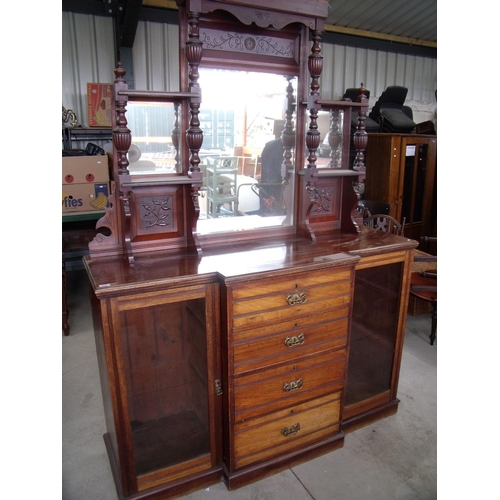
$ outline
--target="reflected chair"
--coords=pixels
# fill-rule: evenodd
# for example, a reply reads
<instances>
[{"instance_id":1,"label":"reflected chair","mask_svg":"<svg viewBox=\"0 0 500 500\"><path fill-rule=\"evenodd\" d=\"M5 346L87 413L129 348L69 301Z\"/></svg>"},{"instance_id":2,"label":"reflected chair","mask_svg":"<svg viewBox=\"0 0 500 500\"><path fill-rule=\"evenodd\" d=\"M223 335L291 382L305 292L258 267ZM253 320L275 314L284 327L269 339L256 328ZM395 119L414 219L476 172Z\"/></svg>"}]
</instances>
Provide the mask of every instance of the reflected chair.
<instances>
[{"instance_id":1,"label":"reflected chair","mask_svg":"<svg viewBox=\"0 0 500 500\"><path fill-rule=\"evenodd\" d=\"M429 302L432 306L431 319L431 325L430 344L433 345L436 338L437 326L437 256L432 255L416 250L415 253L410 286L410 294L418 299ZM420 239L426 242L437 242L437 238L433 237L424 237Z\"/></svg>"},{"instance_id":2,"label":"reflected chair","mask_svg":"<svg viewBox=\"0 0 500 500\"><path fill-rule=\"evenodd\" d=\"M386 232L392 234L402 236L404 235L404 231L405 217L401 223L397 220L389 215L383 214L373 214L363 219L363 225L374 229Z\"/></svg>"},{"instance_id":3,"label":"reflected chair","mask_svg":"<svg viewBox=\"0 0 500 500\"><path fill-rule=\"evenodd\" d=\"M236 215L237 192L236 194L237 184L238 162L238 157L218 157L214 158L207 158L206 178L208 206L207 213L208 217L212 218L232 216Z\"/></svg>"}]
</instances>

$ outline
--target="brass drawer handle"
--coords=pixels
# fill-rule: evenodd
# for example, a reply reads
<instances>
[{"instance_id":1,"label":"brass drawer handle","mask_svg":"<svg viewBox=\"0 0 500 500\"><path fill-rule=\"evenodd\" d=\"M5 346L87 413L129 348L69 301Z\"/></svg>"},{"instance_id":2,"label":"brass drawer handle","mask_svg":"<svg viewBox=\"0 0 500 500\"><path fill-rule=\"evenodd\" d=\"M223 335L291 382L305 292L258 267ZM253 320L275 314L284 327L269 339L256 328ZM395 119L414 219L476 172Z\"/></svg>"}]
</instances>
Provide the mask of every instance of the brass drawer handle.
<instances>
[{"instance_id":1,"label":"brass drawer handle","mask_svg":"<svg viewBox=\"0 0 500 500\"><path fill-rule=\"evenodd\" d=\"M285 427L281 430L281 434L286 437L292 436L296 434L300 431L300 423L297 423L289 427Z\"/></svg>"},{"instance_id":2,"label":"brass drawer handle","mask_svg":"<svg viewBox=\"0 0 500 500\"><path fill-rule=\"evenodd\" d=\"M306 292L302 292L300 293L288 294L286 298L286 302L290 305L294 305L301 304L305 303L307 300Z\"/></svg>"},{"instance_id":3,"label":"brass drawer handle","mask_svg":"<svg viewBox=\"0 0 500 500\"><path fill-rule=\"evenodd\" d=\"M297 390L298 390L303 387L303 382L301 378L296 381L289 382L285 382L283 386L283 390L286 392L291 392Z\"/></svg>"},{"instance_id":4,"label":"brass drawer handle","mask_svg":"<svg viewBox=\"0 0 500 500\"><path fill-rule=\"evenodd\" d=\"M305 336L304 333L298 334L300 335L290 337L286 337L285 342L286 347L291 347L304 344L305 340Z\"/></svg>"}]
</instances>

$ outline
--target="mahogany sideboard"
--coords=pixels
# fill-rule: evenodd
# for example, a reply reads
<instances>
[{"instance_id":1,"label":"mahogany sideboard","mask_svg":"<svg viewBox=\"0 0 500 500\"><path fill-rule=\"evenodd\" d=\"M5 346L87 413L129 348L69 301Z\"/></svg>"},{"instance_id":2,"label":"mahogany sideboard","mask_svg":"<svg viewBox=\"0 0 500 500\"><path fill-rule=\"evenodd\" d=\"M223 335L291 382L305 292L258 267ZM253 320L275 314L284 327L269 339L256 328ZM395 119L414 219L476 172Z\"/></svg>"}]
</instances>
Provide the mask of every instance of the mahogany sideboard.
<instances>
[{"instance_id":1,"label":"mahogany sideboard","mask_svg":"<svg viewBox=\"0 0 500 500\"><path fill-rule=\"evenodd\" d=\"M344 433L398 411L397 389L407 308L409 277L416 241L364 228L360 236L313 242L296 239L257 245L238 245L199 256L144 255L137 258L132 268L123 260L85 257L84 262L90 281L95 333L107 428L105 439L120 497L141 498L166 498L224 480L230 490L343 445Z\"/></svg>"},{"instance_id":2,"label":"mahogany sideboard","mask_svg":"<svg viewBox=\"0 0 500 500\"><path fill-rule=\"evenodd\" d=\"M114 187L106 213L95 227L109 232L96 235L83 262L88 273L107 432L105 439L119 498L170 498L223 480L230 490L342 446L346 432L398 411L397 389L415 241L363 227L355 210L359 196L356 189L365 172L367 98L362 83L356 102L323 100L318 89L322 67L321 36L328 10L327 0L179 0L180 92L128 89L125 69L118 63L112 96L113 172ZM231 216L200 220L202 193L206 189L200 152L204 140L199 118L205 104L199 81L200 69L246 72L233 81L240 82L258 71L259 82L271 73L279 78L283 103L282 159L277 166L281 182L280 211L276 219L232 212ZM127 111L146 104L164 109L163 123L173 124L162 136L171 136L167 172L145 175L128 168L133 134L128 126ZM322 140L317 121L320 114L328 114L330 159L318 165L316 153ZM348 166L351 136L357 154L353 166ZM351 115L357 114L357 131L351 135ZM223 179L217 188L227 193Z\"/></svg>"}]
</instances>

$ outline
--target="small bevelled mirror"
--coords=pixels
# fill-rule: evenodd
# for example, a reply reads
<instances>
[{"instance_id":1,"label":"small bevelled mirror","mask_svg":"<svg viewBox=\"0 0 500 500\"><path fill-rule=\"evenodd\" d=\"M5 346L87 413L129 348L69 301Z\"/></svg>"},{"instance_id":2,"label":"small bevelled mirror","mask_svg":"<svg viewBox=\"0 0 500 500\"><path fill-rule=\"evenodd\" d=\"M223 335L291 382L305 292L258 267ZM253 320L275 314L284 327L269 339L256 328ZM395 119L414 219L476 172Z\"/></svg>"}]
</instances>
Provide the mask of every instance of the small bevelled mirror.
<instances>
[{"instance_id":1,"label":"small bevelled mirror","mask_svg":"<svg viewBox=\"0 0 500 500\"><path fill-rule=\"evenodd\" d=\"M128 153L129 171L132 176L143 175L159 175L180 173L182 169L178 137L179 131L180 105L172 102L149 102L129 101L127 105L127 125L131 132L132 138L132 143Z\"/></svg>"}]
</instances>

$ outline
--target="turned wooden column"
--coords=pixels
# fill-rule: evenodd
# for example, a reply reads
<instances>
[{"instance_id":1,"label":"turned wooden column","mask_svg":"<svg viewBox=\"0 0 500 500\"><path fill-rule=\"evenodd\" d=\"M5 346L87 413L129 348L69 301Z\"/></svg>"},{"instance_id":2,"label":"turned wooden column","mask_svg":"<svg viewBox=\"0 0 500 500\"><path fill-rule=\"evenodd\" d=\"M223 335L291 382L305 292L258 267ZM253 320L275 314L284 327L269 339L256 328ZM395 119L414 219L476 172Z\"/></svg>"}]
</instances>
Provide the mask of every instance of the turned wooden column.
<instances>
[{"instance_id":1,"label":"turned wooden column","mask_svg":"<svg viewBox=\"0 0 500 500\"><path fill-rule=\"evenodd\" d=\"M174 103L174 126L171 133L172 138L172 142L175 150L175 171L178 172L182 169L180 167L181 163L181 157L179 149L180 147L180 138L179 115L179 109L180 103Z\"/></svg>"},{"instance_id":2,"label":"turned wooden column","mask_svg":"<svg viewBox=\"0 0 500 500\"><path fill-rule=\"evenodd\" d=\"M114 94L116 114L115 118L116 124L113 130L113 142L117 153L118 175L129 174L128 167L129 163L127 157L128 152L131 144L131 133L127 126L126 111L126 107L128 100L127 95L120 95L120 91L126 91L128 88L127 83L124 79L126 72L123 68L121 62L118 62L118 66L114 71L116 78L114 85Z\"/></svg>"},{"instance_id":3,"label":"turned wooden column","mask_svg":"<svg viewBox=\"0 0 500 500\"><path fill-rule=\"evenodd\" d=\"M284 129L281 135L284 149L284 159L282 172L282 176L285 181L288 177L288 173L292 167L292 149L295 149L296 134L293 122L293 114L296 106L293 87L291 81L294 77L292 76L287 77L288 84L286 90L286 107Z\"/></svg>"},{"instance_id":4,"label":"turned wooden column","mask_svg":"<svg viewBox=\"0 0 500 500\"><path fill-rule=\"evenodd\" d=\"M200 212L199 201L199 193L202 182L202 173L199 166L200 163L199 152L203 142L203 132L200 127L199 114L201 102L201 90L198 82L199 78L199 65L201 61L203 52L203 47L202 42L199 37L199 12L190 11L187 13L189 26L188 33L188 38L186 42L186 59L189 67L188 76L188 89L193 95L189 100L189 111L190 115L189 126L186 132L186 140L190 153L188 174L192 181L190 188L190 195L192 203L190 207L188 206L187 222L190 227L188 234L188 246L189 250L201 255L202 251L197 234L197 224Z\"/></svg>"},{"instance_id":5,"label":"turned wooden column","mask_svg":"<svg viewBox=\"0 0 500 500\"><path fill-rule=\"evenodd\" d=\"M368 136L365 123L368 106L368 99L365 95L366 90L363 81L358 90L359 94L357 98L357 102L367 105L358 109L358 115L357 128L354 134L353 141L356 152L356 156L353 167L353 170L365 173L366 169L364 162L365 158L364 152L368 142Z\"/></svg>"},{"instance_id":6,"label":"turned wooden column","mask_svg":"<svg viewBox=\"0 0 500 500\"><path fill-rule=\"evenodd\" d=\"M341 124L343 113L340 109L334 109L330 111L330 129L328 135L328 143L331 149L329 167L332 168L342 168L342 154L346 154L341 147L343 140L343 132Z\"/></svg>"},{"instance_id":7,"label":"turned wooden column","mask_svg":"<svg viewBox=\"0 0 500 500\"><path fill-rule=\"evenodd\" d=\"M200 163L199 153L203 140L203 132L200 127L199 112L201 101L201 90L198 82L199 78L199 65L201 61L203 50L202 43L199 37L199 13L190 11L188 14L189 34L186 44L186 57L189 67L189 81L188 85L189 91L199 96L190 98L190 119L186 137L190 153L190 172L200 172L199 162Z\"/></svg>"},{"instance_id":8,"label":"turned wooden column","mask_svg":"<svg viewBox=\"0 0 500 500\"><path fill-rule=\"evenodd\" d=\"M281 135L284 151L282 167L283 197L283 201L286 211L286 215L285 224L290 223L292 218L293 204L293 184L291 189L289 185L290 174L293 170L292 156L292 151L296 145L296 132L293 121L293 117L296 107L296 102L294 94L294 90L291 82L293 77L289 76L287 78L288 84L286 90L286 105L284 129Z\"/></svg>"},{"instance_id":9,"label":"turned wooden column","mask_svg":"<svg viewBox=\"0 0 500 500\"><path fill-rule=\"evenodd\" d=\"M128 100L128 96L119 93L122 91L127 91L128 87L127 83L124 79L126 72L123 68L121 62L118 62L118 66L114 71L117 78L114 83L115 117L116 124L113 130L113 141L115 150L117 154L118 180L118 197L123 216L122 219L122 239L123 251L131 265L134 261L130 240L131 213L130 208L130 199L131 195L130 188L124 189L123 184L131 179L128 168L129 162L127 156L132 140L131 133L127 126L126 107Z\"/></svg>"},{"instance_id":10,"label":"turned wooden column","mask_svg":"<svg viewBox=\"0 0 500 500\"><path fill-rule=\"evenodd\" d=\"M318 107L315 103L320 96L319 91L320 87L319 82L323 67L323 58L321 54L320 39L321 41L321 32L315 29L312 33L313 43L308 61L308 67L311 79L309 102L309 117L310 119L309 128L306 134L306 144L308 151L308 169L316 167L316 152L320 143L320 134L317 123L318 113Z\"/></svg>"}]
</instances>

